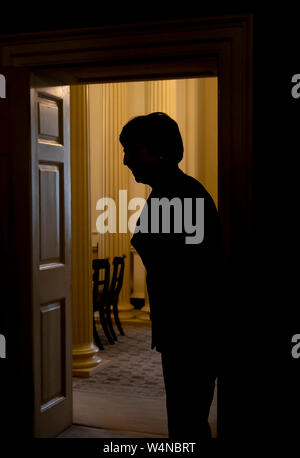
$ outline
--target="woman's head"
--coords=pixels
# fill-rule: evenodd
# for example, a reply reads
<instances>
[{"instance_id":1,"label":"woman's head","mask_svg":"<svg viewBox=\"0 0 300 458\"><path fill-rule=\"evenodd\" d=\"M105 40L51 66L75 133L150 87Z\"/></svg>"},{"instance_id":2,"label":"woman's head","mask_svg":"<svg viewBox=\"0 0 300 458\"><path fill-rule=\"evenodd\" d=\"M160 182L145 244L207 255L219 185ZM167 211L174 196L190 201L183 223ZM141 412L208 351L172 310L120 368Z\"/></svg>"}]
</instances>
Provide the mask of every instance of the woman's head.
<instances>
[{"instance_id":1,"label":"woman's head","mask_svg":"<svg viewBox=\"0 0 300 458\"><path fill-rule=\"evenodd\" d=\"M124 149L124 164L129 167L137 180L146 183L150 183L153 178L162 168L167 169L171 169L179 163L183 156L183 145L182 138L177 123L166 114L159 112L155 112L147 115L135 117L124 126L120 135L120 141Z\"/></svg>"}]
</instances>

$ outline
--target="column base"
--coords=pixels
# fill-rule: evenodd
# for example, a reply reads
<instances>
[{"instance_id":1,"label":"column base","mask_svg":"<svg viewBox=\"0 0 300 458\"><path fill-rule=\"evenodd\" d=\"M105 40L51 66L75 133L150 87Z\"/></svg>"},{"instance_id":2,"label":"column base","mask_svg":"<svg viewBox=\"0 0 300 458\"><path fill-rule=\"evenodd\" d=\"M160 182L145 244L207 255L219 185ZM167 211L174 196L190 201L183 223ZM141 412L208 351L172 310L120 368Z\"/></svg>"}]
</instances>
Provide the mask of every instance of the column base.
<instances>
[{"instance_id":1,"label":"column base","mask_svg":"<svg viewBox=\"0 0 300 458\"><path fill-rule=\"evenodd\" d=\"M140 313L137 316L137 321L145 322L150 322L150 308L149 304L146 303L146 304L142 309L138 311Z\"/></svg>"},{"instance_id":2,"label":"column base","mask_svg":"<svg viewBox=\"0 0 300 458\"><path fill-rule=\"evenodd\" d=\"M98 355L98 348L93 344L81 345L77 345L72 348L72 376L79 377L89 377L99 370L99 366L100 368L101 359Z\"/></svg>"},{"instance_id":3,"label":"column base","mask_svg":"<svg viewBox=\"0 0 300 458\"><path fill-rule=\"evenodd\" d=\"M118 304L118 313L121 323L123 322L130 321L136 318L137 314L137 310L129 303L127 304Z\"/></svg>"}]
</instances>

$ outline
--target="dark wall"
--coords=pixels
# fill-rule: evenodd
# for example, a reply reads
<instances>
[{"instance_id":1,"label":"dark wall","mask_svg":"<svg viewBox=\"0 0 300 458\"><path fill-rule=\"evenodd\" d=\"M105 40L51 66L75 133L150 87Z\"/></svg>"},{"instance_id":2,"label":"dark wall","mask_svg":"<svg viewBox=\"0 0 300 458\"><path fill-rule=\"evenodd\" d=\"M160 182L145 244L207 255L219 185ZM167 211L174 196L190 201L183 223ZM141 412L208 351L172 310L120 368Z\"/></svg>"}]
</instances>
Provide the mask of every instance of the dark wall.
<instances>
[{"instance_id":1,"label":"dark wall","mask_svg":"<svg viewBox=\"0 0 300 458\"><path fill-rule=\"evenodd\" d=\"M285 438L289 445L296 439L299 426L297 415L300 406L299 385L300 360L291 358L291 337L300 331L297 278L299 227L297 223L298 214L298 187L299 126L300 100L293 99L291 95L291 76L300 72L297 47L298 37L297 14L287 7L254 12L254 136L253 140L254 174L254 223L255 231L253 240L252 253L247 274L249 279L247 297L247 301L241 300L242 329L240 345L245 349L239 354L243 361L243 377L237 376L236 383L240 384L240 392L252 415L243 414L243 418L253 435L255 443L260 435L264 437L268 433L270 445ZM242 379L248 376L244 389Z\"/></svg>"},{"instance_id":2,"label":"dark wall","mask_svg":"<svg viewBox=\"0 0 300 458\"><path fill-rule=\"evenodd\" d=\"M60 5L59 9L55 6L50 7L47 14L29 4L19 6L17 10L8 4L3 7L7 12L1 14L6 19L1 23L0 34L32 32L51 30L74 28L142 22L165 20L172 20L185 19L197 17L226 15L247 13L254 10L252 5L246 5L245 2L239 6L226 2L226 5L206 5L194 3L195 4L185 5L181 2L173 2L168 5L166 2L151 1L151 2L138 4L133 2L112 3L112 5L102 2L94 7L84 8L78 8L74 5L69 7L69 11L62 12Z\"/></svg>"}]
</instances>

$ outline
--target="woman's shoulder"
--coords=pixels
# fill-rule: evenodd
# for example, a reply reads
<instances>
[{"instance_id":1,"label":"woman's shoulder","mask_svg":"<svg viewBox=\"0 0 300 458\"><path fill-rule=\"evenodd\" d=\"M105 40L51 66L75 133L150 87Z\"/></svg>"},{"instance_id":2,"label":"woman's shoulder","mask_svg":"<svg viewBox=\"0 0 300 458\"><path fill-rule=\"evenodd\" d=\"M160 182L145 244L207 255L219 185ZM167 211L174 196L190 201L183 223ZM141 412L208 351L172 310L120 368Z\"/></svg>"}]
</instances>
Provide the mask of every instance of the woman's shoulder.
<instances>
[{"instance_id":1,"label":"woman's shoulder","mask_svg":"<svg viewBox=\"0 0 300 458\"><path fill-rule=\"evenodd\" d=\"M185 193L189 193L193 196L198 197L211 197L209 193L205 187L200 181L193 177L183 172L181 176L181 177L178 189Z\"/></svg>"}]
</instances>

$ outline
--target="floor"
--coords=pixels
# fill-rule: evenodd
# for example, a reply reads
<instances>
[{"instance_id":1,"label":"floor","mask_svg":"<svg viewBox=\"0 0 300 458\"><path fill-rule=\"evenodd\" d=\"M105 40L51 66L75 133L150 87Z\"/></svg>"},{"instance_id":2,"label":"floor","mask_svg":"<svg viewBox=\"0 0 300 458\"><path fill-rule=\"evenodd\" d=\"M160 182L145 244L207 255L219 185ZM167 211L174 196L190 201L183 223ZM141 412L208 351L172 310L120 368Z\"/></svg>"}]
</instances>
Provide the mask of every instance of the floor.
<instances>
[{"instance_id":1,"label":"floor","mask_svg":"<svg viewBox=\"0 0 300 458\"><path fill-rule=\"evenodd\" d=\"M165 396L160 354L154 350L150 350L151 340L151 333L150 322L145 321L124 323L125 336L118 336L118 341L113 346L107 342L100 328L99 330L105 349L99 353L102 360L98 372L91 377L85 379L73 378L73 425L57 437L64 438L82 437L91 438L128 438L167 437L167 421L165 405ZM210 415L210 423L213 437L216 437L216 392Z\"/></svg>"}]
</instances>

